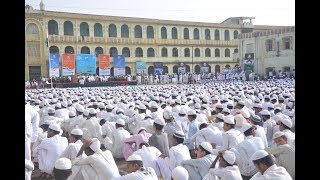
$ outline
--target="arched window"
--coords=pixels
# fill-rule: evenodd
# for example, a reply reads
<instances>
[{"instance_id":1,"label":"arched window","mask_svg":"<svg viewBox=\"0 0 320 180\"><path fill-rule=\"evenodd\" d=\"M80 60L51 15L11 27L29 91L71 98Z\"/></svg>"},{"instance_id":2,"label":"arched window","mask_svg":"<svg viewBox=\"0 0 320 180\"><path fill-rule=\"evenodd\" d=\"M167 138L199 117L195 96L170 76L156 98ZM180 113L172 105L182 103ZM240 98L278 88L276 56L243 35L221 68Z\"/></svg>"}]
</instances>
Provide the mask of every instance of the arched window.
<instances>
[{"instance_id":1,"label":"arched window","mask_svg":"<svg viewBox=\"0 0 320 180\"><path fill-rule=\"evenodd\" d=\"M200 49L199 48L195 48L195 57L200 57Z\"/></svg>"},{"instance_id":2,"label":"arched window","mask_svg":"<svg viewBox=\"0 0 320 180\"><path fill-rule=\"evenodd\" d=\"M136 47L135 56L136 57L143 57L143 52L142 48L138 47L137 49Z\"/></svg>"},{"instance_id":3,"label":"arched window","mask_svg":"<svg viewBox=\"0 0 320 180\"><path fill-rule=\"evenodd\" d=\"M211 50L208 48L206 48L205 51L205 57L211 57Z\"/></svg>"},{"instance_id":4,"label":"arched window","mask_svg":"<svg viewBox=\"0 0 320 180\"><path fill-rule=\"evenodd\" d=\"M184 28L184 39L189 39L189 29L188 28Z\"/></svg>"},{"instance_id":5,"label":"arched window","mask_svg":"<svg viewBox=\"0 0 320 180\"><path fill-rule=\"evenodd\" d=\"M186 73L190 72L190 66L188 65L186 65Z\"/></svg>"},{"instance_id":6,"label":"arched window","mask_svg":"<svg viewBox=\"0 0 320 180\"><path fill-rule=\"evenodd\" d=\"M184 56L186 57L190 57L190 49L189 48L185 48L184 51Z\"/></svg>"},{"instance_id":7,"label":"arched window","mask_svg":"<svg viewBox=\"0 0 320 180\"><path fill-rule=\"evenodd\" d=\"M48 34L51 35L59 35L58 27L58 23L54 20L50 20L48 23Z\"/></svg>"},{"instance_id":8,"label":"arched window","mask_svg":"<svg viewBox=\"0 0 320 180\"><path fill-rule=\"evenodd\" d=\"M103 37L102 25L100 23L96 23L95 25L94 23L94 37Z\"/></svg>"},{"instance_id":9,"label":"arched window","mask_svg":"<svg viewBox=\"0 0 320 180\"><path fill-rule=\"evenodd\" d=\"M225 67L225 68L229 69L230 67L230 65L228 63Z\"/></svg>"},{"instance_id":10,"label":"arched window","mask_svg":"<svg viewBox=\"0 0 320 180\"><path fill-rule=\"evenodd\" d=\"M39 34L39 29L37 25L33 23L31 23L27 25L26 29L26 33L28 34L37 35L35 36L39 38L40 37Z\"/></svg>"},{"instance_id":11,"label":"arched window","mask_svg":"<svg viewBox=\"0 0 320 180\"><path fill-rule=\"evenodd\" d=\"M224 33L225 37L225 41L229 41L230 39L230 37L229 30L225 30L225 35Z\"/></svg>"},{"instance_id":12,"label":"arched window","mask_svg":"<svg viewBox=\"0 0 320 180\"><path fill-rule=\"evenodd\" d=\"M73 36L74 35L73 26L72 22L68 21L65 21L64 24L64 35Z\"/></svg>"},{"instance_id":13,"label":"arched window","mask_svg":"<svg viewBox=\"0 0 320 180\"><path fill-rule=\"evenodd\" d=\"M51 53L59 53L59 48L56 46L50 46L49 51Z\"/></svg>"},{"instance_id":14,"label":"arched window","mask_svg":"<svg viewBox=\"0 0 320 180\"><path fill-rule=\"evenodd\" d=\"M90 50L87 46L83 46L81 49L81 54L90 54Z\"/></svg>"},{"instance_id":15,"label":"arched window","mask_svg":"<svg viewBox=\"0 0 320 180\"><path fill-rule=\"evenodd\" d=\"M125 66L125 75L131 75L131 68L127 66Z\"/></svg>"},{"instance_id":16,"label":"arched window","mask_svg":"<svg viewBox=\"0 0 320 180\"><path fill-rule=\"evenodd\" d=\"M178 34L177 36L178 32L177 34L177 29L178 28L174 27L172 29L172 39L178 39Z\"/></svg>"},{"instance_id":17,"label":"arched window","mask_svg":"<svg viewBox=\"0 0 320 180\"><path fill-rule=\"evenodd\" d=\"M148 69L148 74L151 75L152 74L153 76L154 72L154 66L149 66Z\"/></svg>"},{"instance_id":18,"label":"arched window","mask_svg":"<svg viewBox=\"0 0 320 180\"><path fill-rule=\"evenodd\" d=\"M129 38L129 33L128 26L125 24L121 26L121 37L125 38Z\"/></svg>"},{"instance_id":19,"label":"arched window","mask_svg":"<svg viewBox=\"0 0 320 180\"><path fill-rule=\"evenodd\" d=\"M103 48L101 47L96 47L95 50L96 57L100 56L99 55L99 54L103 54Z\"/></svg>"},{"instance_id":20,"label":"arched window","mask_svg":"<svg viewBox=\"0 0 320 180\"><path fill-rule=\"evenodd\" d=\"M72 46L68 46L66 47L65 48L65 53L68 54L75 54L74 49Z\"/></svg>"},{"instance_id":21,"label":"arched window","mask_svg":"<svg viewBox=\"0 0 320 180\"><path fill-rule=\"evenodd\" d=\"M220 57L220 51L217 47L215 50L215 57Z\"/></svg>"},{"instance_id":22,"label":"arched window","mask_svg":"<svg viewBox=\"0 0 320 180\"><path fill-rule=\"evenodd\" d=\"M154 30L152 26L148 26L147 29L147 38L149 38L153 39L154 37Z\"/></svg>"},{"instance_id":23,"label":"arched window","mask_svg":"<svg viewBox=\"0 0 320 180\"><path fill-rule=\"evenodd\" d=\"M234 32L234 39L238 39L238 31L236 29Z\"/></svg>"},{"instance_id":24,"label":"arched window","mask_svg":"<svg viewBox=\"0 0 320 180\"><path fill-rule=\"evenodd\" d=\"M115 24L110 24L109 27L109 37L117 37L117 29Z\"/></svg>"},{"instance_id":25,"label":"arched window","mask_svg":"<svg viewBox=\"0 0 320 180\"><path fill-rule=\"evenodd\" d=\"M227 49L225 49L225 57L230 57L230 51L227 47Z\"/></svg>"},{"instance_id":26,"label":"arched window","mask_svg":"<svg viewBox=\"0 0 320 180\"><path fill-rule=\"evenodd\" d=\"M89 36L89 26L86 22L82 22L80 25L80 35L83 36Z\"/></svg>"},{"instance_id":27,"label":"arched window","mask_svg":"<svg viewBox=\"0 0 320 180\"><path fill-rule=\"evenodd\" d=\"M167 29L164 27L162 27L161 30L161 39L167 39Z\"/></svg>"},{"instance_id":28,"label":"arched window","mask_svg":"<svg viewBox=\"0 0 320 180\"><path fill-rule=\"evenodd\" d=\"M196 28L195 27L193 34L194 32L194 39L199 40L199 30Z\"/></svg>"},{"instance_id":29,"label":"arched window","mask_svg":"<svg viewBox=\"0 0 320 180\"><path fill-rule=\"evenodd\" d=\"M164 57L168 57L168 55L167 48L163 47L161 51L161 56Z\"/></svg>"},{"instance_id":30,"label":"arched window","mask_svg":"<svg viewBox=\"0 0 320 180\"><path fill-rule=\"evenodd\" d=\"M210 30L209 29L205 29L205 39L207 40L211 40Z\"/></svg>"},{"instance_id":31,"label":"arched window","mask_svg":"<svg viewBox=\"0 0 320 180\"><path fill-rule=\"evenodd\" d=\"M215 40L220 40L220 33L218 29L216 29L215 32Z\"/></svg>"},{"instance_id":32,"label":"arched window","mask_svg":"<svg viewBox=\"0 0 320 180\"><path fill-rule=\"evenodd\" d=\"M220 67L221 66L217 65L215 67L215 73L220 73Z\"/></svg>"},{"instance_id":33,"label":"arched window","mask_svg":"<svg viewBox=\"0 0 320 180\"><path fill-rule=\"evenodd\" d=\"M238 48L234 49L234 53L238 53L238 49L236 49Z\"/></svg>"},{"instance_id":34,"label":"arched window","mask_svg":"<svg viewBox=\"0 0 320 180\"><path fill-rule=\"evenodd\" d=\"M195 67L195 71L198 75L200 72L200 67L201 66L197 65Z\"/></svg>"},{"instance_id":35,"label":"arched window","mask_svg":"<svg viewBox=\"0 0 320 180\"><path fill-rule=\"evenodd\" d=\"M147 51L147 57L155 57L155 53L153 48L148 48Z\"/></svg>"},{"instance_id":36,"label":"arched window","mask_svg":"<svg viewBox=\"0 0 320 180\"><path fill-rule=\"evenodd\" d=\"M122 50L122 54L126 56L124 57L130 57L130 51L128 47L124 47Z\"/></svg>"},{"instance_id":37,"label":"arched window","mask_svg":"<svg viewBox=\"0 0 320 180\"><path fill-rule=\"evenodd\" d=\"M167 66L163 66L163 73L166 74L167 73L168 75L168 67Z\"/></svg>"},{"instance_id":38,"label":"arched window","mask_svg":"<svg viewBox=\"0 0 320 180\"><path fill-rule=\"evenodd\" d=\"M175 65L173 67L173 73L178 74L178 67L179 66Z\"/></svg>"},{"instance_id":39,"label":"arched window","mask_svg":"<svg viewBox=\"0 0 320 180\"><path fill-rule=\"evenodd\" d=\"M172 51L172 57L178 57L178 49L177 48L173 48Z\"/></svg>"},{"instance_id":40,"label":"arched window","mask_svg":"<svg viewBox=\"0 0 320 180\"><path fill-rule=\"evenodd\" d=\"M135 38L142 38L142 29L140 25L136 25L134 29L135 34Z\"/></svg>"},{"instance_id":41,"label":"arched window","mask_svg":"<svg viewBox=\"0 0 320 180\"><path fill-rule=\"evenodd\" d=\"M110 50L109 55L110 53L110 57L113 57L114 55L118 55L118 51L116 47L111 47Z\"/></svg>"}]
</instances>

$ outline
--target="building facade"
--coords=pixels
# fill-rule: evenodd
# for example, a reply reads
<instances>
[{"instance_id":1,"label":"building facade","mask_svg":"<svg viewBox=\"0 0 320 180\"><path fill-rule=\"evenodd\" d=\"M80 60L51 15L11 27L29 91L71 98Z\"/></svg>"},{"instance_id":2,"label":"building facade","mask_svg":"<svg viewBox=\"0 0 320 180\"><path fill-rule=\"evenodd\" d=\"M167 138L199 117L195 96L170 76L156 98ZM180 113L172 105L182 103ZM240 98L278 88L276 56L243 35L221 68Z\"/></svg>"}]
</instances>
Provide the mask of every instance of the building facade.
<instances>
[{"instance_id":1,"label":"building facade","mask_svg":"<svg viewBox=\"0 0 320 180\"><path fill-rule=\"evenodd\" d=\"M244 33L239 35L239 57L241 57L240 65L243 65L247 53L248 54L254 54L254 71L258 74L263 76L268 77L269 71L273 71L279 72L280 69L283 72L292 72L295 68L295 27L293 26L291 27L285 27L271 30L263 31L258 31L250 33Z\"/></svg>"},{"instance_id":2,"label":"building facade","mask_svg":"<svg viewBox=\"0 0 320 180\"><path fill-rule=\"evenodd\" d=\"M77 54L110 54L111 68L113 65L113 54L122 54L126 56L126 74L136 74L136 61L147 62L147 74L152 74L154 63L159 62L163 63L165 73L177 73L178 66L182 63L186 66L186 71L199 73L201 65L205 63L209 65L209 71L213 73L219 72L223 67L232 67L239 65L241 58L239 58L239 34L246 32L264 31L279 28L279 26L253 26L250 18L238 17L240 18L229 18L221 23L209 23L165 20L138 18L95 15L48 11L44 10L44 6L42 3L41 9L37 10L26 4L25 13L25 79L31 79L44 76L48 78L48 61L49 53L57 53L62 54L66 53ZM251 22L244 22L247 18Z\"/></svg>"}]
</instances>

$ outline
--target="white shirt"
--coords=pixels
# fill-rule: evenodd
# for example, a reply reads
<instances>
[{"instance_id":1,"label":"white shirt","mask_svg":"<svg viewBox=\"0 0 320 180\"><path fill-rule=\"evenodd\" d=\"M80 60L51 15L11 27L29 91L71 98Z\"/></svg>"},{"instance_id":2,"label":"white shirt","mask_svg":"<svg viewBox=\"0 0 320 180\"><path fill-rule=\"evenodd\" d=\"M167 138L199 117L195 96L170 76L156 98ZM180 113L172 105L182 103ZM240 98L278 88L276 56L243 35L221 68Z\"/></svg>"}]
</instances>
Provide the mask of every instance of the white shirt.
<instances>
[{"instance_id":1,"label":"white shirt","mask_svg":"<svg viewBox=\"0 0 320 180\"><path fill-rule=\"evenodd\" d=\"M234 165L232 166L228 166L224 168L210 168L209 172L211 176L217 176L221 179L219 180L242 180L242 177L239 170L238 166Z\"/></svg>"},{"instance_id":2,"label":"white shirt","mask_svg":"<svg viewBox=\"0 0 320 180\"><path fill-rule=\"evenodd\" d=\"M286 129L281 132L285 133L285 135L287 138L287 140L288 144L293 145L293 143L295 139L295 133L294 133L288 129Z\"/></svg>"},{"instance_id":3,"label":"white shirt","mask_svg":"<svg viewBox=\"0 0 320 180\"><path fill-rule=\"evenodd\" d=\"M208 154L203 157L195 159L191 159L182 161L181 164L189 173L189 179L201 179L208 173L208 169L209 169L216 156L211 154Z\"/></svg>"},{"instance_id":4,"label":"white shirt","mask_svg":"<svg viewBox=\"0 0 320 180\"><path fill-rule=\"evenodd\" d=\"M292 178L285 169L286 168L280 167L279 167L275 164L271 166L263 173L263 175L259 172L254 175L250 180L271 180L269 179L276 180L292 180Z\"/></svg>"},{"instance_id":5,"label":"white shirt","mask_svg":"<svg viewBox=\"0 0 320 180\"><path fill-rule=\"evenodd\" d=\"M156 162L158 158L162 153L161 154L160 150L153 146L145 147L147 146L142 146L142 148L132 153L138 155L142 158L144 167L152 167L156 172L156 174L160 174L159 171L159 169Z\"/></svg>"},{"instance_id":6,"label":"white shirt","mask_svg":"<svg viewBox=\"0 0 320 180\"><path fill-rule=\"evenodd\" d=\"M33 143L37 140L38 134L38 129L40 118L39 114L31 105L27 104L25 106L25 139L27 140L31 140L32 144Z\"/></svg>"},{"instance_id":7,"label":"white shirt","mask_svg":"<svg viewBox=\"0 0 320 180\"><path fill-rule=\"evenodd\" d=\"M153 168L149 167L143 167L141 168L135 172L130 173L124 176L119 177L115 177L111 179L113 180L158 180L158 178Z\"/></svg>"},{"instance_id":8,"label":"white shirt","mask_svg":"<svg viewBox=\"0 0 320 180\"><path fill-rule=\"evenodd\" d=\"M222 146L222 133L217 127L213 126L205 128L204 128L198 131L190 138L190 142L192 143L195 142L197 147L203 142L215 143L216 144L220 146Z\"/></svg>"},{"instance_id":9,"label":"white shirt","mask_svg":"<svg viewBox=\"0 0 320 180\"><path fill-rule=\"evenodd\" d=\"M112 145L110 148L111 151L113 156L116 158L124 158L122 151L122 149L124 144L124 140L130 137L130 133L122 127L120 127L113 131L111 139Z\"/></svg>"},{"instance_id":10,"label":"white shirt","mask_svg":"<svg viewBox=\"0 0 320 180\"><path fill-rule=\"evenodd\" d=\"M185 160L191 159L189 150L187 146L182 144L177 144L179 145L173 146L169 149L169 157L165 157L166 164L168 165L171 170L172 170L176 167L179 166L182 161Z\"/></svg>"},{"instance_id":11,"label":"white shirt","mask_svg":"<svg viewBox=\"0 0 320 180\"><path fill-rule=\"evenodd\" d=\"M258 125L256 125L257 129L256 128L256 133L255 137L260 137L262 140L266 148L267 146L268 148L268 144L265 131L264 128Z\"/></svg>"},{"instance_id":12,"label":"white shirt","mask_svg":"<svg viewBox=\"0 0 320 180\"><path fill-rule=\"evenodd\" d=\"M76 158L78 153L80 149L83 144L81 140L77 140L77 141L73 143L69 143L65 150L61 153L60 158L65 157L71 160L72 163L75 158ZM84 158L87 156L85 154L84 152L82 156L85 156L85 157L82 158Z\"/></svg>"},{"instance_id":13,"label":"white shirt","mask_svg":"<svg viewBox=\"0 0 320 180\"><path fill-rule=\"evenodd\" d=\"M266 120L263 124L263 127L266 133L266 137L268 142L268 146L270 146L274 143L272 137L274 133L273 131L273 127L276 126L276 122L272 119L270 119Z\"/></svg>"},{"instance_id":14,"label":"white shirt","mask_svg":"<svg viewBox=\"0 0 320 180\"><path fill-rule=\"evenodd\" d=\"M229 129L229 130L225 132L222 134L223 138L223 146L220 146L216 148L220 150L218 151L226 150L230 149L234 147L244 140L244 136L243 133L238 130L234 129Z\"/></svg>"}]
</instances>

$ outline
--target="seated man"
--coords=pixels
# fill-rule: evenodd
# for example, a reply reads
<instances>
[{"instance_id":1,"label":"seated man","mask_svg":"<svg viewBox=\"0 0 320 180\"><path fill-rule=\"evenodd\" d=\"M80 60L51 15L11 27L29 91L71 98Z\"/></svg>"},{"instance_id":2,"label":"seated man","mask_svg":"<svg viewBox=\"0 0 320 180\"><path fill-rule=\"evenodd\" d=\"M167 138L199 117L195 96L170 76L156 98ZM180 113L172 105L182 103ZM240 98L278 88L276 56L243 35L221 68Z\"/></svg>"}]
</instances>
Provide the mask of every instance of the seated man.
<instances>
[{"instance_id":1,"label":"seated man","mask_svg":"<svg viewBox=\"0 0 320 180\"><path fill-rule=\"evenodd\" d=\"M142 158L138 155L134 154L130 156L129 156L127 160L127 166L129 174L128 174L124 176L116 177L112 178L112 180L158 180L158 178L153 168L149 167L144 167L143 164Z\"/></svg>"},{"instance_id":2,"label":"seated man","mask_svg":"<svg viewBox=\"0 0 320 180\"><path fill-rule=\"evenodd\" d=\"M71 171L72 165L70 159L66 158L59 158L59 159L55 161L55 165L53 171L53 175L56 180L67 180L70 175L72 174L72 169Z\"/></svg>"}]
</instances>

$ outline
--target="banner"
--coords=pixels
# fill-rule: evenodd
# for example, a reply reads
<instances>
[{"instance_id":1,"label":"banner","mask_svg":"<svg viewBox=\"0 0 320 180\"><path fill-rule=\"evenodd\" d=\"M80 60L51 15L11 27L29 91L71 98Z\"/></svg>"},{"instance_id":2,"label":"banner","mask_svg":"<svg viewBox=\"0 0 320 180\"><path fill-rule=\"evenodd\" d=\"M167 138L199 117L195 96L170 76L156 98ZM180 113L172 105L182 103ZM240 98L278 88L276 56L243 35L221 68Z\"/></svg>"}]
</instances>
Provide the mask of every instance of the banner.
<instances>
[{"instance_id":1,"label":"banner","mask_svg":"<svg viewBox=\"0 0 320 180\"><path fill-rule=\"evenodd\" d=\"M202 64L201 62L200 71L202 73L209 73L209 64L207 62L203 62Z\"/></svg>"},{"instance_id":2,"label":"banner","mask_svg":"<svg viewBox=\"0 0 320 180\"><path fill-rule=\"evenodd\" d=\"M99 76L110 76L110 57L109 53L108 55L103 54L99 54L98 58L99 60Z\"/></svg>"},{"instance_id":3,"label":"banner","mask_svg":"<svg viewBox=\"0 0 320 180\"><path fill-rule=\"evenodd\" d=\"M186 67L185 63L181 62L180 64L179 62L178 69L178 74L182 73L181 74L187 73L186 72Z\"/></svg>"},{"instance_id":4,"label":"banner","mask_svg":"<svg viewBox=\"0 0 320 180\"><path fill-rule=\"evenodd\" d=\"M74 75L75 73L75 55L73 54L62 54L62 76L67 76Z\"/></svg>"},{"instance_id":5,"label":"banner","mask_svg":"<svg viewBox=\"0 0 320 180\"><path fill-rule=\"evenodd\" d=\"M244 66L244 70L245 72L249 72L249 71L253 72L254 64L254 53L246 53L245 55Z\"/></svg>"},{"instance_id":6,"label":"banner","mask_svg":"<svg viewBox=\"0 0 320 180\"><path fill-rule=\"evenodd\" d=\"M136 62L136 74L142 74L147 73L146 64L146 62L143 62L140 61Z\"/></svg>"},{"instance_id":7,"label":"banner","mask_svg":"<svg viewBox=\"0 0 320 180\"><path fill-rule=\"evenodd\" d=\"M125 56L123 55L115 55L113 56L114 64L114 76L120 76L125 75Z\"/></svg>"},{"instance_id":8,"label":"banner","mask_svg":"<svg viewBox=\"0 0 320 180\"><path fill-rule=\"evenodd\" d=\"M49 56L49 77L59 77L60 75L60 70L59 72L60 68L60 57L59 53L50 53Z\"/></svg>"},{"instance_id":9,"label":"banner","mask_svg":"<svg viewBox=\"0 0 320 180\"><path fill-rule=\"evenodd\" d=\"M163 63L161 62L155 62L154 65L154 75L163 75L164 74L163 71Z\"/></svg>"},{"instance_id":10,"label":"banner","mask_svg":"<svg viewBox=\"0 0 320 180\"><path fill-rule=\"evenodd\" d=\"M96 58L95 54L76 54L76 72L79 73L92 74L96 74Z\"/></svg>"}]
</instances>

